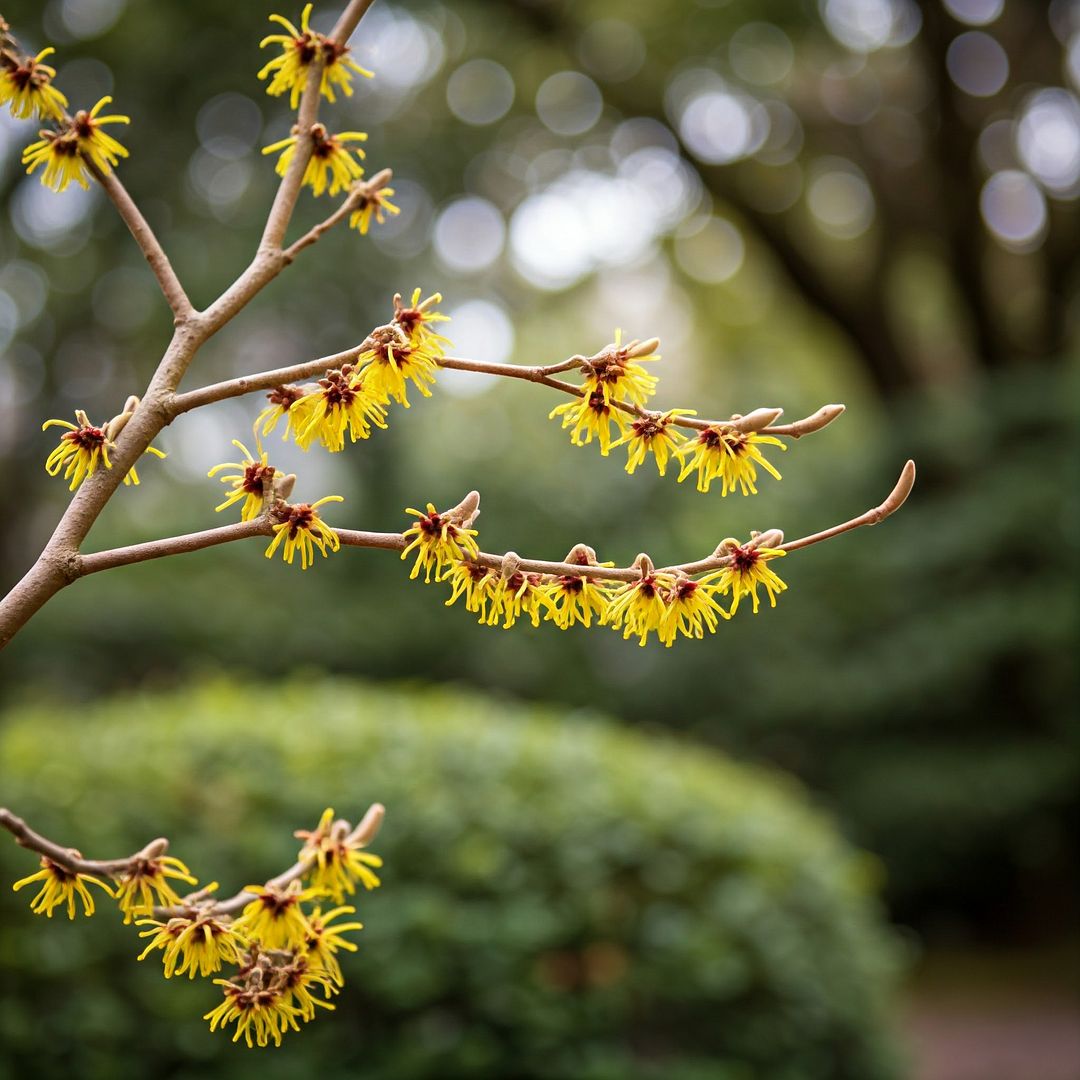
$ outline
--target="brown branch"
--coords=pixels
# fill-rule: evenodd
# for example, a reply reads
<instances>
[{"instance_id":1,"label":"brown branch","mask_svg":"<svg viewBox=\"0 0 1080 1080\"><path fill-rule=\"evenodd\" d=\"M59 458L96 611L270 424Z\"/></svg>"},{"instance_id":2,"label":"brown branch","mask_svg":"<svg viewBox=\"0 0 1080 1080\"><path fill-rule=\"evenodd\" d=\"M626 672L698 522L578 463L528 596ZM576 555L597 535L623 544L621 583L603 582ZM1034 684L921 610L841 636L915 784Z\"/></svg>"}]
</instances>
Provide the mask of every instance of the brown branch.
<instances>
[{"instance_id":1,"label":"brown branch","mask_svg":"<svg viewBox=\"0 0 1080 1080\"><path fill-rule=\"evenodd\" d=\"M897 511L907 499L914 485L916 474L915 462L908 459L893 490L884 502L856 518L818 533L810 535L782 545L783 550L790 551L798 550L864 526L870 526L878 524Z\"/></svg>"},{"instance_id":2,"label":"brown branch","mask_svg":"<svg viewBox=\"0 0 1080 1080\"><path fill-rule=\"evenodd\" d=\"M256 520L82 556L80 576L128 564L190 552L242 539L272 534L272 520L268 514ZM550 576L575 576L625 582L637 581L641 575L640 566L615 567L576 562L523 559L513 552L499 554L480 552L469 557L471 562L499 572L510 558L519 571ZM891 494L882 504L858 517L821 532L782 544L783 534L777 530L755 536L755 543L761 543L763 535L776 535L776 545L787 551L798 550L864 526L878 524L900 508L910 492L915 481L915 464L908 460ZM401 552L408 546L409 538L403 533L334 529L341 545ZM711 572L729 565L732 559L719 548L706 559L660 567L658 572L693 575Z\"/></svg>"},{"instance_id":3,"label":"brown branch","mask_svg":"<svg viewBox=\"0 0 1080 1080\"><path fill-rule=\"evenodd\" d=\"M270 523L261 518L253 521L240 522L216 528L83 555L80 559L80 576L85 576L105 570L173 555L184 554L259 535L271 535Z\"/></svg>"},{"instance_id":4,"label":"brown branch","mask_svg":"<svg viewBox=\"0 0 1080 1080\"><path fill-rule=\"evenodd\" d=\"M352 847L363 847L370 843L377 833L385 816L385 807L379 803L373 803L363 818L344 840L345 845ZM268 888L284 888L293 881L299 879L313 867L316 861L315 856L307 859L297 861L293 866L265 883ZM242 890L230 898L215 902L208 909L208 913L214 915L231 915L242 910L256 895ZM185 908L155 908L154 918L163 920L185 912Z\"/></svg>"},{"instance_id":5,"label":"brown branch","mask_svg":"<svg viewBox=\"0 0 1080 1080\"><path fill-rule=\"evenodd\" d=\"M178 322L191 318L195 314L195 310L175 272L156 235L119 179L114 172L104 172L86 157L85 164L111 200L141 250Z\"/></svg>"},{"instance_id":6,"label":"brown branch","mask_svg":"<svg viewBox=\"0 0 1080 1080\"><path fill-rule=\"evenodd\" d=\"M22 819L7 809L0 808L0 825L11 833L19 846L38 853L71 873L98 875L114 878L122 877L137 861L156 858L166 853L170 842L165 838L155 839L130 856L112 860L91 860L83 858L76 849L63 847L31 829ZM242 890L231 898L218 901L212 899L205 888L184 897L180 905L172 907L154 907L153 917L160 920L191 915L196 909L200 914L229 915L241 910L255 895ZM378 832L385 815L385 807L379 803L373 803L362 819L343 841L347 846L357 848L366 846ZM309 871L316 862L315 856L299 861L287 870L265 882L268 887L283 888Z\"/></svg>"},{"instance_id":7,"label":"brown branch","mask_svg":"<svg viewBox=\"0 0 1080 1080\"><path fill-rule=\"evenodd\" d=\"M315 243L328 231L359 207L364 200L370 198L389 183L392 178L392 169L384 168L366 181L362 180L353 184L347 196L335 211L326 219L310 229L307 233L285 249L284 256L286 265L292 262L301 251Z\"/></svg>"},{"instance_id":8,"label":"brown branch","mask_svg":"<svg viewBox=\"0 0 1080 1080\"><path fill-rule=\"evenodd\" d=\"M114 877L124 874L132 863L140 859L156 858L168 850L168 840L164 838L154 839L138 852L124 858L109 860L91 860L83 858L77 849L64 847L49 840L29 827L23 820L7 809L0 807L0 825L11 833L18 845L43 855L51 861L72 873L85 874L97 874Z\"/></svg>"}]
</instances>

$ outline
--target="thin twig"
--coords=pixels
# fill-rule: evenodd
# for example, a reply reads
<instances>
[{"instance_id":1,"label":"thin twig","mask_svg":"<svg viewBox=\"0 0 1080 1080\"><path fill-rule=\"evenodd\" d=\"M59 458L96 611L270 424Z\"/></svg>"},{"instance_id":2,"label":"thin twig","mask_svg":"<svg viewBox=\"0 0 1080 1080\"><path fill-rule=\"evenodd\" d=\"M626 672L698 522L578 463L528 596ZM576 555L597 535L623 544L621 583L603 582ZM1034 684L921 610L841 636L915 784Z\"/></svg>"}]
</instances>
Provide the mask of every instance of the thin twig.
<instances>
[{"instance_id":1,"label":"thin twig","mask_svg":"<svg viewBox=\"0 0 1080 1080\"><path fill-rule=\"evenodd\" d=\"M159 857L168 851L169 841L165 838L157 838L132 855L112 860L84 859L76 849L63 847L31 829L24 820L5 808L0 808L0 825L11 833L19 846L36 852L71 873L97 875L118 879L128 872L134 863ZM254 894L242 890L229 899L214 901L204 888L181 899L180 905L169 907L154 907L153 917L163 921L169 918L188 916L197 910L200 914L217 915L231 915L239 911L254 898ZM343 842L351 848L364 848L376 835L385 816L385 806L375 802ZM309 871L317 860L313 856L296 863L288 869L265 883L268 887L283 888Z\"/></svg>"},{"instance_id":2,"label":"thin twig","mask_svg":"<svg viewBox=\"0 0 1080 1080\"><path fill-rule=\"evenodd\" d=\"M0 826L12 833L18 845L43 855L51 861L72 873L87 874L99 874L112 877L122 875L136 860L158 857L168 850L168 841L164 838L157 838L132 855L112 860L86 860L75 848L65 848L34 831L19 817L5 808L0 808Z\"/></svg>"},{"instance_id":3,"label":"thin twig","mask_svg":"<svg viewBox=\"0 0 1080 1080\"><path fill-rule=\"evenodd\" d=\"M104 172L89 159L84 159L87 167L109 197L144 255L177 321L188 319L195 313L191 303L156 235L119 179L113 171Z\"/></svg>"},{"instance_id":4,"label":"thin twig","mask_svg":"<svg viewBox=\"0 0 1080 1080\"><path fill-rule=\"evenodd\" d=\"M105 551L83 556L80 576L124 565L195 551L233 541L272 534L272 524L268 515L256 520ZM579 563L523 559L512 553L499 554L480 552L470 557L470 561L493 570L501 570L511 554L518 569L524 572L552 576L575 576L626 582L639 580L641 573L640 566L613 567ZM913 487L915 476L915 464L908 460L890 496L879 506L855 518L826 530L777 546L786 551L798 550L864 526L878 524L901 507ZM403 551L409 541L403 533L335 529L338 539L343 546ZM731 557L718 551L705 559L659 567L659 572L693 576L724 568L731 563Z\"/></svg>"}]
</instances>

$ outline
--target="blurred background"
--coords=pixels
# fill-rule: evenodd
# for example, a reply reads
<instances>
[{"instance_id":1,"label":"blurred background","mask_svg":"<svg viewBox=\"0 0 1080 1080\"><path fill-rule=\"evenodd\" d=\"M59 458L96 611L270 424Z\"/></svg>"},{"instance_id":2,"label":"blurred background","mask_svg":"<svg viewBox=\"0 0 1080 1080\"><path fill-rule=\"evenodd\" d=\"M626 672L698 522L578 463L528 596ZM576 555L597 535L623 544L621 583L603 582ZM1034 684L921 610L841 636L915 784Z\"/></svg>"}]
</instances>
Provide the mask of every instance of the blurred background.
<instances>
[{"instance_id":1,"label":"blurred background","mask_svg":"<svg viewBox=\"0 0 1080 1080\"><path fill-rule=\"evenodd\" d=\"M39 786L40 749L0 754L0 785L75 841L99 807L91 780L114 767L94 750L92 699L139 692L96 708L129 719L113 752L140 761L165 735L156 729L192 684L364 677L357 700L388 692L403 723L431 708L429 684L455 684L476 709L525 715L541 704L568 738L588 708L658 748L671 739L790 776L802 814L823 809L844 840L871 854L866 889L883 897L892 930L860 899L894 971L854 985L904 980L892 1013L901 1064L835 1054L785 1068L740 1046L699 1046L685 1076L919 1076L937 1080L1052 1080L1080 1075L1080 1006L1077 998L1080 777L1076 674L1076 353L1080 244L1080 7L1070 0L705 0L628 5L605 0L375 4L354 40L354 56L376 76L322 115L334 129L367 131L368 173L390 165L401 213L367 237L330 233L201 352L186 386L344 350L389 316L394 291L442 291L455 354L498 363L544 363L600 349L614 334L662 338L658 403L718 415L780 405L793 420L832 400L849 406L837 424L790 447L756 499L720 499L574 447L546 414L558 402L536 387L446 372L432 398L392 412L391 429L334 457L268 441L273 461L298 475L297 496L345 495L332 523L384 531L404 527L404 505L448 505L478 486L483 546L556 559L581 539L623 564L645 549L662 562L684 561L754 527L814 532L878 504L910 455L920 466L917 490L896 519L784 560L789 589L775 610L737 620L711 640L643 650L613 634L482 628L382 552L347 551L302 575L265 562L256 543L100 575L58 596L0 657L1 732L46 732L48 715L91 760ZM58 83L77 107L109 94L132 119L121 176L159 234L196 305L209 303L251 257L277 178L259 148L286 135L291 117L258 83L259 41L275 4L220 5L209 0L5 0L2 12L28 49L57 45ZM36 127L6 119L0 127L0 458L9 510L0 521L0 587L10 587L42 547L69 496L40 466L54 440L39 424L79 408L105 419L145 385L170 334L169 314L125 229L95 191L55 195L22 174L18 156ZM121 490L90 537L95 549L213 525L218 492L204 474L247 436L261 402L245 398L187 416L159 439L169 459L147 462L141 488ZM258 763L238 751L263 714L203 698L239 788L259 790ZM321 810L319 770L288 799L242 797L276 841ZM79 930L30 926L21 904L5 939L12 986L40 967L22 940ZM148 801L138 812L104 809L101 841L141 843L146 821L175 814ZM213 797L197 787L175 797L178 821L211 821ZM383 797L360 744L352 772L366 799ZM303 197L294 229L319 221L329 205ZM423 814L409 809L407 837L434 843ZM151 771L125 781L135 805L153 788ZM429 1065L400 1056L398 1076L426 1075ZM488 1076L483 1053L449 1070ZM579 1060L537 1074L592 1076ZM690 1009L664 1035L702 1026ZM182 746L187 723L178 713L168 746ZM70 977L47 987L48 1001L70 992ZM313 25L328 30L334 8L315 12ZM425 796L401 779L403 802ZM254 875L254 846L239 875Z\"/></svg>"}]
</instances>

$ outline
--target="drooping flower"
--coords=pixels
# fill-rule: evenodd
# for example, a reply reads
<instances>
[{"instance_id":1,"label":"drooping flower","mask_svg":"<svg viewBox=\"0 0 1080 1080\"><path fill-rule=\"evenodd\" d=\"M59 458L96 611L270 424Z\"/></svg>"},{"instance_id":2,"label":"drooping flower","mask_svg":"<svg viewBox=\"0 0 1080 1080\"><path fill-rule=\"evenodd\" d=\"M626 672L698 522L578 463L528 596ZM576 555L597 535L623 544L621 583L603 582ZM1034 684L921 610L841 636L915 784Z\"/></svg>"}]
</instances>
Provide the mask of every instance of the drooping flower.
<instances>
[{"instance_id":1,"label":"drooping flower","mask_svg":"<svg viewBox=\"0 0 1080 1080\"><path fill-rule=\"evenodd\" d=\"M491 570L471 560L465 560L454 565L444 578L451 584L451 595L445 604L450 607L464 595L466 610L480 615L479 622L485 622L487 615L488 597L495 584L495 576Z\"/></svg>"},{"instance_id":2,"label":"drooping flower","mask_svg":"<svg viewBox=\"0 0 1080 1080\"><path fill-rule=\"evenodd\" d=\"M527 616L534 627L539 627L545 604L545 597L542 587L542 577L537 574L528 574L518 571L508 576L500 576L489 591L490 607L484 622L490 626L497 626L502 619L502 629L510 629L522 615Z\"/></svg>"},{"instance_id":3,"label":"drooping flower","mask_svg":"<svg viewBox=\"0 0 1080 1080\"><path fill-rule=\"evenodd\" d=\"M155 950L161 949L165 977L188 975L191 980L198 975L206 977L220 970L224 964L241 964L245 941L230 923L208 915L199 916L171 918L165 923L152 919L139 920L137 925L149 927L138 935L151 940L137 959L142 960Z\"/></svg>"},{"instance_id":4,"label":"drooping flower","mask_svg":"<svg viewBox=\"0 0 1080 1080\"><path fill-rule=\"evenodd\" d=\"M270 34L260 42L260 48L275 44L281 48L281 53L268 62L258 73L258 78L263 79L273 75L266 91L271 96L279 96L287 92L290 94L290 108L296 109L312 62L319 58L322 64L320 92L332 104L335 100L335 86L347 97L352 95L352 72L368 78L374 74L363 68L350 57L348 47L310 29L309 22L313 4L309 3L303 8L299 30L284 16L273 14L268 18L283 27L286 34Z\"/></svg>"},{"instance_id":5,"label":"drooping flower","mask_svg":"<svg viewBox=\"0 0 1080 1080\"><path fill-rule=\"evenodd\" d=\"M625 413L607 400L602 390L592 390L586 392L584 397L555 407L548 416L550 420L558 416L562 418L562 429L572 428L570 441L577 446L583 446L592 442L594 437L598 438L602 456L607 456L612 446L611 425L614 424L620 437L626 434L627 418Z\"/></svg>"},{"instance_id":6,"label":"drooping flower","mask_svg":"<svg viewBox=\"0 0 1080 1080\"><path fill-rule=\"evenodd\" d=\"M42 882L41 888L31 901L31 912L51 918L55 908L66 904L69 919L74 920L76 916L76 899L81 900L84 916L92 916L95 910L94 898L86 886L90 882L105 891L111 898L114 894L109 885L92 875L72 872L42 855L40 862L42 869L14 883L12 889L16 891L33 882Z\"/></svg>"},{"instance_id":7,"label":"drooping flower","mask_svg":"<svg viewBox=\"0 0 1080 1080\"><path fill-rule=\"evenodd\" d=\"M294 407L298 410L294 437L298 446L307 451L316 439L330 452L338 452L344 449L346 430L352 443L370 437L372 425L386 430L386 410L369 390L363 373L356 373L348 364L339 371L328 372L325 378L319 380L318 387Z\"/></svg>"},{"instance_id":8,"label":"drooping flower","mask_svg":"<svg viewBox=\"0 0 1080 1080\"><path fill-rule=\"evenodd\" d=\"M436 292L421 300L422 291L419 287L414 289L409 304L405 305L400 294L395 294L393 299L394 309L394 320L414 345L428 345L435 355L442 355L443 347L451 343L433 329L432 324L449 321L450 317L434 309L443 300L442 294Z\"/></svg>"},{"instance_id":9,"label":"drooping flower","mask_svg":"<svg viewBox=\"0 0 1080 1080\"><path fill-rule=\"evenodd\" d=\"M732 563L709 577L715 579L719 590L732 596L730 615L735 615L742 597L747 596L751 598L753 614L759 611L758 585L765 587L771 607L775 607L777 595L788 587L767 564L772 559L786 555L784 549L741 545L729 538L722 545L732 557Z\"/></svg>"},{"instance_id":10,"label":"drooping flower","mask_svg":"<svg viewBox=\"0 0 1080 1080\"><path fill-rule=\"evenodd\" d=\"M119 877L115 895L124 917L124 923L129 924L138 915L150 915L155 905L170 906L179 903L180 898L168 880L179 880L192 885L198 883L183 862L174 856L163 855L152 858L140 858L133 861L126 872Z\"/></svg>"},{"instance_id":11,"label":"drooping flower","mask_svg":"<svg viewBox=\"0 0 1080 1080\"><path fill-rule=\"evenodd\" d=\"M616 401L628 401L642 407L653 393L659 380L640 365L661 359L654 351L659 344L658 339L652 339L643 343L635 340L623 346L620 329L616 329L614 343L596 356L583 362L581 368L587 391L601 393L606 404Z\"/></svg>"},{"instance_id":12,"label":"drooping flower","mask_svg":"<svg viewBox=\"0 0 1080 1080\"><path fill-rule=\"evenodd\" d=\"M221 482L230 485L233 489L225 500L215 508L216 513L224 510L243 500L241 511L241 521L247 521L257 519L262 512L265 488L264 481L272 480L277 473L275 467L268 464L267 452L261 451L257 460L240 440L232 440L232 444L244 454L243 460L238 463L224 463L214 466L208 473L209 478L226 468L240 470L234 474L227 474L220 477Z\"/></svg>"},{"instance_id":13,"label":"drooping flower","mask_svg":"<svg viewBox=\"0 0 1080 1080\"><path fill-rule=\"evenodd\" d=\"M284 1033L290 1029L300 1031L297 1019L301 1012L286 1001L286 994L279 988L251 988L223 979L215 979L215 983L223 988L225 1000L203 1017L210 1022L210 1031L235 1023L234 1043L243 1037L248 1047L258 1046L265 1047L271 1041L279 1047Z\"/></svg>"},{"instance_id":14,"label":"drooping flower","mask_svg":"<svg viewBox=\"0 0 1080 1080\"><path fill-rule=\"evenodd\" d=\"M315 830L299 830L294 834L305 842L298 856L299 861L314 859L314 865L306 874L313 887L337 903L342 902L346 894L354 894L357 881L370 891L382 884L374 871L384 864L378 855L363 850L360 843L351 840L343 827L335 827L333 809L326 808Z\"/></svg>"},{"instance_id":15,"label":"drooping flower","mask_svg":"<svg viewBox=\"0 0 1080 1080\"><path fill-rule=\"evenodd\" d=\"M301 420L300 411L293 412L294 407L305 397L304 391L297 386L285 385L274 389L267 394L268 404L257 416L254 426L256 437L269 435L283 417L287 420L282 440L287 440L291 431L295 431L300 425Z\"/></svg>"},{"instance_id":16,"label":"drooping flower","mask_svg":"<svg viewBox=\"0 0 1080 1080\"><path fill-rule=\"evenodd\" d=\"M55 52L54 47L47 47L33 57L26 56L9 62L8 56L4 53L4 63L0 76L0 102L8 105L13 116L19 119L37 118L55 120L62 120L68 103L66 96L51 84L57 73L54 68L41 62L45 57Z\"/></svg>"},{"instance_id":17,"label":"drooping flower","mask_svg":"<svg viewBox=\"0 0 1080 1080\"><path fill-rule=\"evenodd\" d=\"M715 601L714 594L718 591L715 585L680 575L667 594L667 609L659 630L659 639L669 648L680 634L689 638L702 639L706 631L713 634L718 627L720 619L730 618L728 612Z\"/></svg>"},{"instance_id":18,"label":"drooping flower","mask_svg":"<svg viewBox=\"0 0 1080 1080\"><path fill-rule=\"evenodd\" d=\"M255 895L234 924L236 931L248 938L256 940L265 949L301 949L310 935L310 926L301 908L302 904L324 895L321 889L313 888L301 889L294 887L280 888L272 886L248 885L244 891Z\"/></svg>"},{"instance_id":19,"label":"drooping flower","mask_svg":"<svg viewBox=\"0 0 1080 1080\"><path fill-rule=\"evenodd\" d=\"M401 212L399 207L389 201L395 190L390 187L383 187L359 197L349 220L350 227L356 229L363 235L367 235L373 218L379 226L385 222L385 214L397 215Z\"/></svg>"},{"instance_id":20,"label":"drooping flower","mask_svg":"<svg viewBox=\"0 0 1080 1080\"><path fill-rule=\"evenodd\" d=\"M584 576L572 575L561 575L542 585L540 591L547 609L545 618L553 622L561 629L568 629L580 621L588 629L594 618L602 626L606 621L611 587L604 582Z\"/></svg>"},{"instance_id":21,"label":"drooping flower","mask_svg":"<svg viewBox=\"0 0 1080 1080\"><path fill-rule=\"evenodd\" d=\"M325 999L333 994L339 993L339 988L328 972L311 963L306 955L301 952L295 956L291 963L278 971L284 1001L296 1008L301 1019L308 1021L314 1018L317 1006L332 1010L336 1007ZM311 990L322 990L323 998L316 998Z\"/></svg>"},{"instance_id":22,"label":"drooping flower","mask_svg":"<svg viewBox=\"0 0 1080 1080\"><path fill-rule=\"evenodd\" d=\"M363 168L353 155L364 158L364 151L358 147L347 147L345 143L366 141L367 133L354 131L330 134L324 124L316 123L311 126L312 152L304 172L302 184L311 188L316 197L328 192L332 196L347 188L363 175ZM274 169L278 175L284 176L295 153L298 136L293 134L262 149L264 155L283 150Z\"/></svg>"},{"instance_id":23,"label":"drooping flower","mask_svg":"<svg viewBox=\"0 0 1080 1080\"><path fill-rule=\"evenodd\" d=\"M334 529L327 525L318 512L318 507L329 502L342 502L344 497L334 495L324 497L314 503L282 504L272 512L281 518L273 527L274 536L265 553L266 558L272 558L284 541L283 557L285 562L291 565L298 550L301 556L301 568L305 570L313 564L315 548L326 558L329 551L337 552L340 547L340 541Z\"/></svg>"},{"instance_id":24,"label":"drooping flower","mask_svg":"<svg viewBox=\"0 0 1080 1080\"><path fill-rule=\"evenodd\" d=\"M627 444L628 459L625 472L632 475L637 467L644 463L649 454L653 455L660 476L664 476L670 456L684 444L686 438L672 425L677 416L696 415L694 410L674 409L662 414L651 414L633 420L621 438L611 444L612 448Z\"/></svg>"},{"instance_id":25,"label":"drooping flower","mask_svg":"<svg viewBox=\"0 0 1080 1080\"><path fill-rule=\"evenodd\" d=\"M434 384L439 365L426 340L408 344L390 344L363 355L359 359L367 365L363 369L365 384L372 396L377 400L384 403L394 400L406 408L410 407L407 397L407 385L410 381L423 396L430 397L431 393L428 387Z\"/></svg>"},{"instance_id":26,"label":"drooping flower","mask_svg":"<svg viewBox=\"0 0 1080 1080\"><path fill-rule=\"evenodd\" d=\"M753 432L741 432L734 429L714 426L702 430L697 438L674 451L683 462L678 481L682 481L693 472L697 471L697 491L708 492L711 482L719 478L722 484L722 497L732 493L738 488L743 495L756 494L757 465L762 467L778 480L782 476L764 456L760 448L765 445L775 445L786 451L785 446L778 438Z\"/></svg>"},{"instance_id":27,"label":"drooping flower","mask_svg":"<svg viewBox=\"0 0 1080 1080\"><path fill-rule=\"evenodd\" d=\"M130 123L130 117L119 115L98 116L99 111L113 99L106 95L90 111L79 110L71 120L55 131L42 131L40 140L26 147L21 159L29 174L43 164L42 183L61 193L70 183L76 182L85 189L89 187L90 173L86 163L91 163L103 173L109 173L128 152L119 142L102 130L102 125L114 123Z\"/></svg>"},{"instance_id":28,"label":"drooping flower","mask_svg":"<svg viewBox=\"0 0 1080 1080\"><path fill-rule=\"evenodd\" d=\"M339 906L325 913L317 906L308 917L310 932L306 945L306 954L312 967L325 971L331 980L340 986L344 981L340 963L335 954L342 949L351 952L357 951L358 946L343 936L346 931L361 931L364 924L357 922L332 924L339 916L355 914L355 908L351 906Z\"/></svg>"},{"instance_id":29,"label":"drooping flower","mask_svg":"<svg viewBox=\"0 0 1080 1080\"><path fill-rule=\"evenodd\" d=\"M59 443L46 458L45 468L50 476L57 476L63 469L63 478L70 481L69 490L74 491L101 465L110 470L112 466L108 453L115 448L115 443L109 435L109 426L97 426L91 422L82 409L75 411L77 425L60 419L51 419L42 424L42 430L57 426L69 429L61 436ZM138 485L140 481L134 465L125 476L124 485ZM160 458L166 457L165 453L149 445L144 452Z\"/></svg>"},{"instance_id":30,"label":"drooping flower","mask_svg":"<svg viewBox=\"0 0 1080 1080\"><path fill-rule=\"evenodd\" d=\"M650 631L659 634L667 614L667 592L675 583L673 575L654 572L651 561L642 565L642 574L639 580L627 583L617 588L610 598L606 622L615 630L622 630L624 640L637 635L640 646L645 647Z\"/></svg>"},{"instance_id":31,"label":"drooping flower","mask_svg":"<svg viewBox=\"0 0 1080 1080\"><path fill-rule=\"evenodd\" d=\"M402 552L401 559L405 560L413 550L417 550L417 555L409 579L415 579L423 569L426 583L430 583L433 575L436 582L441 581L452 568L467 557L478 555L478 549L474 538L479 532L457 523L448 516L440 514L432 503L427 503L426 513L409 507L406 512L417 517L418 521L403 533L404 538L410 541Z\"/></svg>"}]
</instances>

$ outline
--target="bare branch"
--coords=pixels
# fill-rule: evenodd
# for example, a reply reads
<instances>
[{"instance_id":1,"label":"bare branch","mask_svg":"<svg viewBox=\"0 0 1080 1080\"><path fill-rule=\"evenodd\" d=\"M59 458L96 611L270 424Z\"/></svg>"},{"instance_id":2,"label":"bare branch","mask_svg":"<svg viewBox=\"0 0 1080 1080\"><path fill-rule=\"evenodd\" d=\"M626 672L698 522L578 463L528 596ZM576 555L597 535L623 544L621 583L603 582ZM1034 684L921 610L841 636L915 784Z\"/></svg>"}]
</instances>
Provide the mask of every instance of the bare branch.
<instances>
[{"instance_id":1,"label":"bare branch","mask_svg":"<svg viewBox=\"0 0 1080 1080\"><path fill-rule=\"evenodd\" d=\"M271 531L270 522L260 519L232 524L221 527L83 555L80 561L80 577L105 570L173 555L184 554L259 535L269 535Z\"/></svg>"},{"instance_id":2,"label":"bare branch","mask_svg":"<svg viewBox=\"0 0 1080 1080\"><path fill-rule=\"evenodd\" d=\"M11 833L18 845L43 855L69 872L83 874L99 874L112 877L124 874L132 863L140 859L156 858L168 850L168 840L164 838L154 839L138 852L120 859L106 860L91 860L83 858L77 849L64 847L49 840L29 827L23 820L7 809L0 807L0 825Z\"/></svg>"},{"instance_id":3,"label":"bare branch","mask_svg":"<svg viewBox=\"0 0 1080 1080\"><path fill-rule=\"evenodd\" d=\"M195 311L156 235L119 179L114 172L103 172L90 159L84 159L87 167L109 197L144 255L155 277L178 322L190 318Z\"/></svg>"},{"instance_id":4,"label":"bare branch","mask_svg":"<svg viewBox=\"0 0 1080 1080\"><path fill-rule=\"evenodd\" d=\"M915 462L908 459L893 490L883 503L858 517L818 533L782 545L784 550L789 551L801 549L863 526L875 525L886 519L903 505L911 491L915 482L916 472Z\"/></svg>"}]
</instances>

